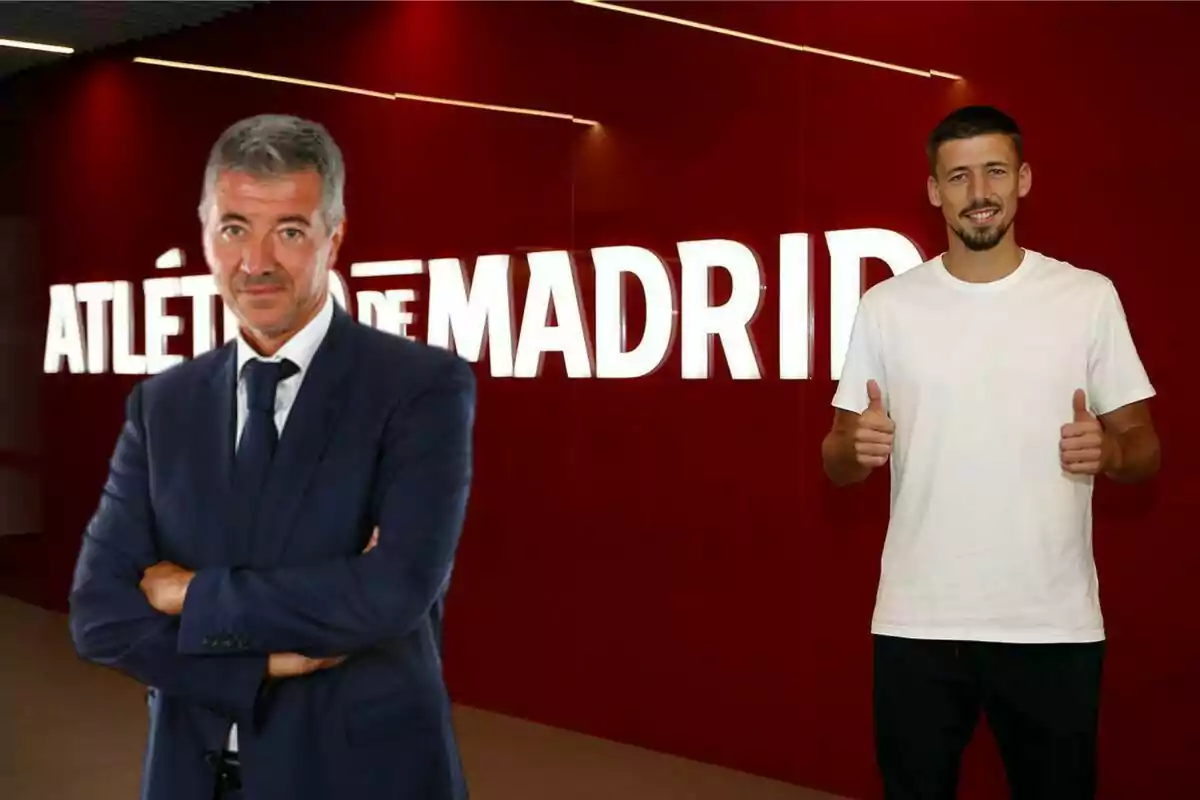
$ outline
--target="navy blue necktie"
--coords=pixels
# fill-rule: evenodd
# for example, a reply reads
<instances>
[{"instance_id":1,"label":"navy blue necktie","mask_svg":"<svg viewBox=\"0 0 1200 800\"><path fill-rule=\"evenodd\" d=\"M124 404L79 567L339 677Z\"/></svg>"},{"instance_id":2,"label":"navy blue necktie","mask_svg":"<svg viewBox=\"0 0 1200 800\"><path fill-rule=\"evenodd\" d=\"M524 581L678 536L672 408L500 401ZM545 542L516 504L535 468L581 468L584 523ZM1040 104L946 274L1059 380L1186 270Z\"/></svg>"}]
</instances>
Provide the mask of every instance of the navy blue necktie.
<instances>
[{"instance_id":1,"label":"navy blue necktie","mask_svg":"<svg viewBox=\"0 0 1200 800\"><path fill-rule=\"evenodd\" d=\"M300 372L298 366L289 360L270 362L254 359L244 365L247 394L247 413L240 441L237 448L235 472L239 488L256 493L262 486L275 451L278 438L278 433L275 423L275 409L276 393L279 382Z\"/></svg>"}]
</instances>

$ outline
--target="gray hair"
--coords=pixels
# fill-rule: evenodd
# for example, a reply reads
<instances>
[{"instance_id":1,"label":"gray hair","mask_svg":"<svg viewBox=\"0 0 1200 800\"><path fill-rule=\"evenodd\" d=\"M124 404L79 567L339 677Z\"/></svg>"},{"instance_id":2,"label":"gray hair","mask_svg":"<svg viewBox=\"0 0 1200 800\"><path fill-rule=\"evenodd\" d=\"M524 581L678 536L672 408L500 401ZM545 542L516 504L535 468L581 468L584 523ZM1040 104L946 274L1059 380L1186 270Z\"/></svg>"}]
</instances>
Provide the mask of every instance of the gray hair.
<instances>
[{"instance_id":1,"label":"gray hair","mask_svg":"<svg viewBox=\"0 0 1200 800\"><path fill-rule=\"evenodd\" d=\"M205 218L211 192L221 170L235 170L262 177L276 177L312 169L322 178L322 211L326 225L331 228L339 224L345 217L344 199L345 169L341 151L325 127L320 124L293 116L264 114L238 121L225 130L211 149L206 168L200 210L201 220Z\"/></svg>"}]
</instances>

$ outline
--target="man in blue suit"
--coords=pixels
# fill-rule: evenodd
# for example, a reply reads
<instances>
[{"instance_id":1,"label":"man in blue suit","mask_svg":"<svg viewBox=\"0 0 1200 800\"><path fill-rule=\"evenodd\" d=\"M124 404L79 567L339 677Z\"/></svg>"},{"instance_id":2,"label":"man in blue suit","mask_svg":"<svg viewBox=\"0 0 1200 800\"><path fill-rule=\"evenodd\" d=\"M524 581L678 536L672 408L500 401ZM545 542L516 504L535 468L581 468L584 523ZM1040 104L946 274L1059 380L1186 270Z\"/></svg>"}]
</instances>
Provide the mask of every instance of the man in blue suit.
<instances>
[{"instance_id":1,"label":"man in blue suit","mask_svg":"<svg viewBox=\"0 0 1200 800\"><path fill-rule=\"evenodd\" d=\"M134 387L100 502L83 538L70 598L70 630L80 656L126 673L149 687L150 725L142 788L143 800L375 800L460 800L467 796L440 659L443 608L469 492L476 380L469 365L455 354L371 329L352 320L328 293L328 277L344 235L344 166L339 148L322 126L292 117L260 116L232 125L215 144L207 166L201 208L205 252L225 303L241 322L237 339Z\"/></svg>"}]
</instances>

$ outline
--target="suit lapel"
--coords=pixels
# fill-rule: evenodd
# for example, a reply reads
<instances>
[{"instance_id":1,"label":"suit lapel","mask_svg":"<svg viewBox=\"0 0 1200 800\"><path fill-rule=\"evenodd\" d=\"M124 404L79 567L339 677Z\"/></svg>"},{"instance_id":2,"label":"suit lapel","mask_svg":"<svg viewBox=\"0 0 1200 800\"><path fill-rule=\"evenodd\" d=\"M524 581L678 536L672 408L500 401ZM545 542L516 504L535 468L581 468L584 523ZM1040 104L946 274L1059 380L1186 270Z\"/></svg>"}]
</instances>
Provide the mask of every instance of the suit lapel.
<instances>
[{"instance_id":1,"label":"suit lapel","mask_svg":"<svg viewBox=\"0 0 1200 800\"><path fill-rule=\"evenodd\" d=\"M241 563L249 555L242 529L235 525L236 515L230 512L233 465L233 446L236 428L236 414L235 349L227 344L215 358L208 376L195 398L196 406L190 420L186 422L192 432L191 450L196 453L198 493L198 517L212 521L200 525L201 531L220 530L222 538L215 543L221 550L205 549L220 563Z\"/></svg>"},{"instance_id":2,"label":"suit lapel","mask_svg":"<svg viewBox=\"0 0 1200 800\"><path fill-rule=\"evenodd\" d=\"M254 561L262 563L277 563L283 554L301 502L321 460L335 428L340 400L349 387L346 377L354 365L356 351L352 344L354 321L337 305L326 336L314 356L285 424L255 516L253 543Z\"/></svg>"}]
</instances>

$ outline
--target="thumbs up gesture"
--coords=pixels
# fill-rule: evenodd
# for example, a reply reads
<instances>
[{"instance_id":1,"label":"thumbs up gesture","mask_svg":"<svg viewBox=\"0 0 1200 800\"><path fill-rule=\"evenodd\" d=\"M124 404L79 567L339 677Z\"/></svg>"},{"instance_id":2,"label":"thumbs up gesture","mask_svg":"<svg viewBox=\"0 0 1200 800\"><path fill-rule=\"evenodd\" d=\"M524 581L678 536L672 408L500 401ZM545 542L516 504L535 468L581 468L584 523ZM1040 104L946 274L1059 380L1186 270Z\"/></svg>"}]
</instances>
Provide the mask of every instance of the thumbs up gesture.
<instances>
[{"instance_id":1,"label":"thumbs up gesture","mask_svg":"<svg viewBox=\"0 0 1200 800\"><path fill-rule=\"evenodd\" d=\"M1088 411L1085 390L1079 389L1074 392L1073 403L1073 422L1062 426L1060 446L1062 468L1072 474L1094 475L1103 471L1111 456L1112 444L1098 419Z\"/></svg>"},{"instance_id":2,"label":"thumbs up gesture","mask_svg":"<svg viewBox=\"0 0 1200 800\"><path fill-rule=\"evenodd\" d=\"M882 394L876 380L868 380L867 385L869 404L860 416L854 435L854 445L856 457L859 464L872 468L883 466L891 455L895 426L883 406Z\"/></svg>"}]
</instances>

